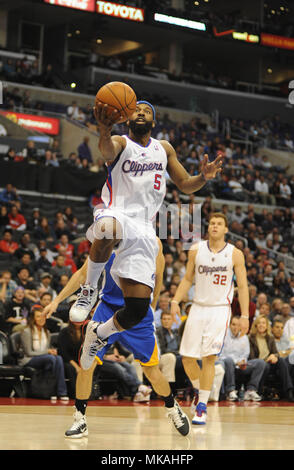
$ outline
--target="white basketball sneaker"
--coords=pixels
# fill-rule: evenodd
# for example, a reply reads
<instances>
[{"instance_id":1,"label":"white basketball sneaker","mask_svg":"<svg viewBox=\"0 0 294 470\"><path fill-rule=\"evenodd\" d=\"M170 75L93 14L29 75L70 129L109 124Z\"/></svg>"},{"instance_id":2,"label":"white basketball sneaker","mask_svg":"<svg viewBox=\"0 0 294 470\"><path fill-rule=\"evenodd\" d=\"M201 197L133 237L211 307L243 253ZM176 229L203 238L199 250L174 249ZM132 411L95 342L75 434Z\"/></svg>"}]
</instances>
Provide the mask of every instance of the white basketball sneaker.
<instances>
[{"instance_id":1,"label":"white basketball sneaker","mask_svg":"<svg viewBox=\"0 0 294 470\"><path fill-rule=\"evenodd\" d=\"M76 410L74 414L74 422L70 428L65 432L65 437L77 439L75 438L81 438L87 436L88 436L88 430L86 418L80 411Z\"/></svg>"},{"instance_id":2,"label":"white basketball sneaker","mask_svg":"<svg viewBox=\"0 0 294 470\"><path fill-rule=\"evenodd\" d=\"M90 369L96 356L97 352L107 345L107 340L103 340L97 336L96 332L97 328L101 322L96 322L91 320L87 325L86 333L84 342L82 346L82 353L80 359L80 364L82 369L86 370Z\"/></svg>"},{"instance_id":3,"label":"white basketball sneaker","mask_svg":"<svg viewBox=\"0 0 294 470\"><path fill-rule=\"evenodd\" d=\"M70 309L69 316L70 320L74 323L83 323L86 319L94 306L97 300L98 293L98 289L96 289L87 284L81 285L81 289L78 294L77 299Z\"/></svg>"}]
</instances>

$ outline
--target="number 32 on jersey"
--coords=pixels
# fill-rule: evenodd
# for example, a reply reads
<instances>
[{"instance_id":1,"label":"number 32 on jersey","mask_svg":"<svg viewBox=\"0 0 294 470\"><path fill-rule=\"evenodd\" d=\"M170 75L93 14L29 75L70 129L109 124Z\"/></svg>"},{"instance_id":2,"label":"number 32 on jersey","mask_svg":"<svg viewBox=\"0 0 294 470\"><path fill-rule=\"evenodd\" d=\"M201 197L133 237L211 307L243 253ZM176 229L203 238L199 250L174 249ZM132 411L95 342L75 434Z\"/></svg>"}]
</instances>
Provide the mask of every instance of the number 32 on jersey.
<instances>
[{"instance_id":1,"label":"number 32 on jersey","mask_svg":"<svg viewBox=\"0 0 294 470\"><path fill-rule=\"evenodd\" d=\"M227 275L224 275L214 274L214 277L213 284L220 285L226 285L227 277Z\"/></svg>"}]
</instances>

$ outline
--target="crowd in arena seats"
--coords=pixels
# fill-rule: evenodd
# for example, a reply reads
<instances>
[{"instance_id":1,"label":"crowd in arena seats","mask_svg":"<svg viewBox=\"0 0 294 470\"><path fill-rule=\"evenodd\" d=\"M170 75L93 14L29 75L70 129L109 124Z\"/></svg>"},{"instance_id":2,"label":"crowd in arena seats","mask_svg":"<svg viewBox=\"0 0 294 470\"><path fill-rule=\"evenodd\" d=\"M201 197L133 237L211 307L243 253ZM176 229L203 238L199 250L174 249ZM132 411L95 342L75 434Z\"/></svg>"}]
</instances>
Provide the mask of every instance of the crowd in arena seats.
<instances>
[{"instance_id":1,"label":"crowd in arena seats","mask_svg":"<svg viewBox=\"0 0 294 470\"><path fill-rule=\"evenodd\" d=\"M0 60L0 77L5 80L13 82L26 84L33 85L37 85L52 88L58 88L54 70L52 64L45 65L43 71L40 72L39 68L39 64L37 59L31 59L25 55L23 59L19 59L9 58Z\"/></svg>"},{"instance_id":2,"label":"crowd in arena seats","mask_svg":"<svg viewBox=\"0 0 294 470\"><path fill-rule=\"evenodd\" d=\"M212 125L206 126L196 118L185 124L175 124L168 117L157 114L157 122L153 135L159 139L167 139L175 148L179 159L191 175L198 174L200 164L206 152L212 160L219 151L224 155L224 168L222 174L206 185L196 195L186 196L180 193L168 178L165 204L186 204L190 209L199 197L205 198L201 208L202 218L202 235L204 239L209 213L219 209L227 215L229 223L228 239L244 252L250 292L250 327L262 315L267 318L272 329L270 338L275 337L279 347L277 321L283 331L281 351L287 351L290 358L294 331L288 326L294 316L294 276L293 265L288 264L294 254L292 241L294 230L293 204L294 200L294 176L290 174L288 167L272 165L266 156L259 155L256 133L269 128L268 136L288 133L289 129L281 123L277 116L262 123L238 123L238 129L244 128L252 140L252 147L235 143L229 136L220 135ZM90 247L83 235L87 227L71 207L49 213L35 206L27 213L26 196L20 195L10 182L0 193L0 268L0 328L9 335L26 327L34 305L45 305L62 289L72 275L84 263ZM166 264L162 290L155 316L157 330L162 356L160 367L175 390L180 387L189 387L189 382L184 373L178 352L181 333L192 299L192 291L182 305L182 316L169 326L169 303L185 271L187 254L183 247L183 240L176 240L171 235L162 240ZM43 159L35 152L33 140L28 145L20 158L11 152L3 158L18 163L19 158L26 159L29 163L40 164L50 161L48 155L55 154L55 160L61 165L76 165L82 157L91 169L94 159L87 147L87 139L68 157L63 156L56 138L46 151ZM48 321L48 329L55 332L68 323L68 313L72 299L61 303L55 317L60 321ZM102 201L100 191L98 187L88 202L90 209ZM236 291L232 306L233 316L241 313ZM127 133L125 125L114 126L114 132ZM285 358L290 376L293 381L290 359ZM264 208L257 208L255 204L266 204ZM217 369L226 371L220 362ZM221 204L215 205L218 198L223 200ZM226 390L224 396L230 396L230 390ZM229 206L234 200L234 208ZM64 373L69 373L67 366Z\"/></svg>"}]
</instances>

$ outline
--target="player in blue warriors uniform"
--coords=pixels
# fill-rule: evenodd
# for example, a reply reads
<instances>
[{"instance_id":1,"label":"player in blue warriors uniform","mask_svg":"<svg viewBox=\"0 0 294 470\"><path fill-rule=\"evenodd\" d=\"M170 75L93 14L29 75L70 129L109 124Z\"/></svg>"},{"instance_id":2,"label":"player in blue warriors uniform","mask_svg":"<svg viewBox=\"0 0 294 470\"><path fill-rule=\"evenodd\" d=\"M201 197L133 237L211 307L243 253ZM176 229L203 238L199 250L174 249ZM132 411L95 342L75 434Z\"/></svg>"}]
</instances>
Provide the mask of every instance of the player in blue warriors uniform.
<instances>
[{"instance_id":1,"label":"player in blue warriors uniform","mask_svg":"<svg viewBox=\"0 0 294 470\"><path fill-rule=\"evenodd\" d=\"M130 329L112 335L105 347L96 353L96 359L90 369L85 370L81 368L77 377L74 422L70 429L65 433L66 437L75 438L86 436L88 432L85 414L88 399L91 393L93 373L97 363L103 361L103 357L108 348L116 341L133 353L136 360L140 362L144 373L152 385L156 393L161 396L165 403L167 414L180 434L187 435L190 430L189 420L176 401L173 396L168 382L159 369L159 353L155 336L154 317L152 307L155 308L160 291L164 268L164 260L161 243L158 238L159 250L156 261L156 277L153 298L146 315L139 324ZM123 293L114 281L111 275L111 267L115 257L114 252L105 267L103 282L98 303L93 316L95 322L107 321L116 311L124 305ZM74 293L84 281L87 270L87 260L82 267L71 278L68 283L55 299L45 308L44 313L49 317L57 308L60 302Z\"/></svg>"}]
</instances>

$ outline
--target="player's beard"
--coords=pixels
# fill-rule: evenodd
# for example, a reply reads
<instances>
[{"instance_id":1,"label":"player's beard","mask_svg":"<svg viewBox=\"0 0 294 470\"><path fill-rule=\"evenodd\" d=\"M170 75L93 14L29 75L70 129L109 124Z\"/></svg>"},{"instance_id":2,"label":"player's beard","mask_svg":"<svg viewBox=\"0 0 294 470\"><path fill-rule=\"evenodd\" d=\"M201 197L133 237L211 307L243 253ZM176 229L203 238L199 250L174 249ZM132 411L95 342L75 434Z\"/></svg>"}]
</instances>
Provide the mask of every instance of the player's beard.
<instances>
[{"instance_id":1,"label":"player's beard","mask_svg":"<svg viewBox=\"0 0 294 470\"><path fill-rule=\"evenodd\" d=\"M137 135L141 137L148 134L152 129L152 121L147 121L143 124L139 124L135 122L137 121L131 120L129 122L129 127L134 135L136 136Z\"/></svg>"}]
</instances>

